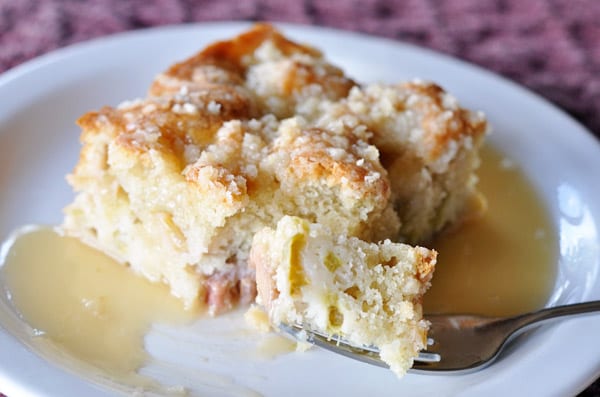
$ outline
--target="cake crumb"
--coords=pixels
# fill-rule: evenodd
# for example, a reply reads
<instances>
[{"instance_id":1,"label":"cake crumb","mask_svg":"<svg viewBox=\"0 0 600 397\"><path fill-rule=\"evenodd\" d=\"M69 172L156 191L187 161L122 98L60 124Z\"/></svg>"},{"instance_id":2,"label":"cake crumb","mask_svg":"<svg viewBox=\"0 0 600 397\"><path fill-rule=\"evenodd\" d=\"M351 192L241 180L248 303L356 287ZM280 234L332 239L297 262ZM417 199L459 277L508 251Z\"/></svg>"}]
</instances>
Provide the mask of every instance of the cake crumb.
<instances>
[{"instance_id":1,"label":"cake crumb","mask_svg":"<svg viewBox=\"0 0 600 397\"><path fill-rule=\"evenodd\" d=\"M385 240L379 243L369 243L353 237L340 238L333 235L332 231L323 225L312 223L300 218L285 216L278 223L276 229L266 228L255 235L250 255L250 266L255 269L260 300L266 309L272 324L301 324L304 329L316 331L330 335L338 335L353 345L377 346L381 357L398 377L402 377L411 366L415 357L426 347L428 324L422 317L422 296L428 288L434 271L437 253L422 247L414 247Z\"/></svg>"},{"instance_id":2,"label":"cake crumb","mask_svg":"<svg viewBox=\"0 0 600 397\"><path fill-rule=\"evenodd\" d=\"M249 325L254 329L263 333L266 333L272 331L272 328L267 314L262 307L253 303L244 314L244 318L247 324Z\"/></svg>"}]
</instances>

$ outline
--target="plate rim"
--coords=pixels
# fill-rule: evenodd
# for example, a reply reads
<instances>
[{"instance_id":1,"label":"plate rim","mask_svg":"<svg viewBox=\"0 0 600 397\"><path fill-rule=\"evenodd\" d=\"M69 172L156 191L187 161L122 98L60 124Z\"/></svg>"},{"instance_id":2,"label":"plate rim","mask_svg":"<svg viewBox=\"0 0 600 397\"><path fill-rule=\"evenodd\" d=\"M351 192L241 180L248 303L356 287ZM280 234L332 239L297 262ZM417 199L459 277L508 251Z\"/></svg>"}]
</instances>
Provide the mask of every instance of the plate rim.
<instances>
[{"instance_id":1,"label":"plate rim","mask_svg":"<svg viewBox=\"0 0 600 397\"><path fill-rule=\"evenodd\" d=\"M68 45L27 61L0 74L0 96L9 84L33 73L37 73L52 64L59 62L67 62L82 52L89 51L113 43L117 43L145 36L170 32L189 31L218 28L239 31L252 25L254 22L240 21L227 21L225 22L203 22L187 24L154 27L116 33ZM321 32L331 35L341 35L360 38L362 40L372 40L399 48L403 51L417 52L454 63L462 69L466 68L469 73L473 71L483 75L485 79L493 79L503 84L520 95L525 95L546 107L551 112L558 115L570 123L577 130L578 138L586 140L600 153L600 139L585 126L557 105L531 90L505 77L495 73L473 63L430 49L388 38L353 31L349 31L328 27L288 23L273 22L273 25L285 31L291 31L295 33L305 30ZM579 377L587 382L600 376L600 361L596 368L589 370L586 375ZM574 391L580 391L587 387L587 383L578 390L572 389ZM6 335L0 332L0 341ZM3 379L3 372L0 370L0 379ZM1 323L0 329L4 330Z\"/></svg>"}]
</instances>

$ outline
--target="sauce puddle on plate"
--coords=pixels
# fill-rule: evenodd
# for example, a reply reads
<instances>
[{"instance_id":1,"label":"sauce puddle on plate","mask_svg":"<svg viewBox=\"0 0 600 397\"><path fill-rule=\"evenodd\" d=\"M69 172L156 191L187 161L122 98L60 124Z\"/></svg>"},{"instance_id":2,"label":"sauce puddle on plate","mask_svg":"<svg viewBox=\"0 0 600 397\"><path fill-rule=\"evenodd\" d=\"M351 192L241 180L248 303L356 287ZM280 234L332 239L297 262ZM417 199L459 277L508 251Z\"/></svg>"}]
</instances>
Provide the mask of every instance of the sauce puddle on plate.
<instances>
[{"instance_id":1,"label":"sauce puddle on plate","mask_svg":"<svg viewBox=\"0 0 600 397\"><path fill-rule=\"evenodd\" d=\"M73 356L106 372L117 379L127 380L129 384L145 384L142 379L135 376L135 371L144 364L148 356L144 349L144 336L153 323L183 324L189 322L197 316L193 311L185 311L181 302L170 294L166 286L152 283L134 274L128 267L120 265L105 255L73 238L61 236L50 227L28 227L21 230L6 252L0 271L0 278L3 282L13 305L27 323L43 338L48 338Z\"/></svg>"},{"instance_id":2,"label":"sauce puddle on plate","mask_svg":"<svg viewBox=\"0 0 600 397\"><path fill-rule=\"evenodd\" d=\"M556 233L542 202L519 168L498 152L486 145L481 153L482 161L479 171L479 187L487 203L487 209L480 217L469 220L455 229L444 232L429 245L439 252L438 261L430 289L424 296L424 313L469 313L493 316L513 315L542 308L550 297L556 277L558 245Z\"/></svg>"}]
</instances>

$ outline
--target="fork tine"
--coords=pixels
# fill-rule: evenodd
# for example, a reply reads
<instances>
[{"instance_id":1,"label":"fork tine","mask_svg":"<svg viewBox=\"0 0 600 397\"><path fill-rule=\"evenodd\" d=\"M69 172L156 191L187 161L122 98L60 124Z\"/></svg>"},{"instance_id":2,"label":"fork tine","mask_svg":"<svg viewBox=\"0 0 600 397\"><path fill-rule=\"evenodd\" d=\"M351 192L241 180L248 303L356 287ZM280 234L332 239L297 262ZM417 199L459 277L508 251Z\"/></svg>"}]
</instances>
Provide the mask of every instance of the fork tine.
<instances>
[{"instance_id":1,"label":"fork tine","mask_svg":"<svg viewBox=\"0 0 600 397\"><path fill-rule=\"evenodd\" d=\"M413 361L416 361L424 363L437 363L441 361L441 355L438 353L431 352L427 351L420 351L418 357Z\"/></svg>"},{"instance_id":2,"label":"fork tine","mask_svg":"<svg viewBox=\"0 0 600 397\"><path fill-rule=\"evenodd\" d=\"M341 337L337 335L327 335L317 331L305 329L296 324L291 325L280 323L279 328L300 341L305 341L320 347L356 360L387 368L389 366L379 358L379 350L373 346L355 346L347 342ZM438 353L425 351L421 351L414 361L422 363L436 363L441 361L441 357Z\"/></svg>"}]
</instances>

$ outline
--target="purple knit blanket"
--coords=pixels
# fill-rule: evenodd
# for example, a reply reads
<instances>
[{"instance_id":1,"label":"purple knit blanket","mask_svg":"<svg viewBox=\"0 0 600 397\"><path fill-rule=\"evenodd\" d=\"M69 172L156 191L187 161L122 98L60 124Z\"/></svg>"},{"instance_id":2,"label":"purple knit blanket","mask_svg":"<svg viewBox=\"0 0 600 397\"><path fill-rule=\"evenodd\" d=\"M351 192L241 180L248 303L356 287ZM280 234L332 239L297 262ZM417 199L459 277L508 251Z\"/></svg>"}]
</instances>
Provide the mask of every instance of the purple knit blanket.
<instances>
[{"instance_id":1,"label":"purple knit blanket","mask_svg":"<svg viewBox=\"0 0 600 397\"><path fill-rule=\"evenodd\" d=\"M535 91L569 113L600 139L600 0L304 0L292 1L270 0L201 1L196 0L0 0L0 73L41 54L73 43L112 33L158 25L224 20L276 21L320 25L378 35L431 48L483 66ZM600 396L600 379L583 392L580 396Z\"/></svg>"}]
</instances>

